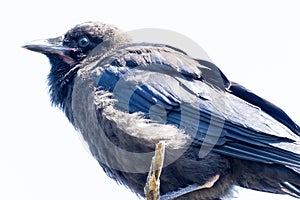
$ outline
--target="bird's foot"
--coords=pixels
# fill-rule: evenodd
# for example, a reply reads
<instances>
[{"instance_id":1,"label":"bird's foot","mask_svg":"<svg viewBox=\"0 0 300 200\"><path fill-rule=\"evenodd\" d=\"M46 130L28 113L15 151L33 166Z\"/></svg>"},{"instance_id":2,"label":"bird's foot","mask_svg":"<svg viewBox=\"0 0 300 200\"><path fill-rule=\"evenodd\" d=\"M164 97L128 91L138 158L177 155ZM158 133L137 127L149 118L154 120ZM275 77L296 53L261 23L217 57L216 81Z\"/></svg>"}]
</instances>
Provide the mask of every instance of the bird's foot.
<instances>
[{"instance_id":1,"label":"bird's foot","mask_svg":"<svg viewBox=\"0 0 300 200\"><path fill-rule=\"evenodd\" d=\"M160 197L160 200L169 200L178 198L192 192L198 191L196 190L207 189L213 187L214 184L219 180L220 176L221 175L217 174L216 175L210 178L206 183L202 185L198 185L194 184L189 186L185 188L183 188L177 191L170 192Z\"/></svg>"}]
</instances>

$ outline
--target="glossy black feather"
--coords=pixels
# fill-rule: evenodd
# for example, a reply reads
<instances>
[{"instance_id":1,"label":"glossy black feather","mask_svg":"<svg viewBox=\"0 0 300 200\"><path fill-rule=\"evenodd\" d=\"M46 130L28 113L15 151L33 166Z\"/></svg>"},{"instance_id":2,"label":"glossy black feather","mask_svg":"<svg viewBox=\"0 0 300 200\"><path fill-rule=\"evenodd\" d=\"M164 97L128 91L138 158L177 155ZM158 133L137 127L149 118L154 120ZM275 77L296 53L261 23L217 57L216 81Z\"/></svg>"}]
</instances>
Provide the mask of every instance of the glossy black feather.
<instances>
[{"instance_id":1,"label":"glossy black feather","mask_svg":"<svg viewBox=\"0 0 300 200\"><path fill-rule=\"evenodd\" d=\"M300 127L281 109L275 105L268 101L258 96L249 90L248 90L239 84L231 81L231 85L229 89L231 93L240 98L260 108L268 114L289 128L294 132L300 135Z\"/></svg>"},{"instance_id":2,"label":"glossy black feather","mask_svg":"<svg viewBox=\"0 0 300 200\"><path fill-rule=\"evenodd\" d=\"M187 82L181 82L181 86L191 95L197 95L197 102L191 105L187 102L187 107L183 108L185 102L172 89L172 83L160 82L161 79L146 81L140 80L136 77L137 84L131 97L129 103L129 113L140 112L144 113L144 117L158 121L161 123L172 124L185 129L188 134L191 127L197 128L197 133L192 144L193 147L199 148L203 145L215 145L212 151L230 157L261 163L278 165L282 165L295 171L299 170L300 157L299 152L293 152L284 148L288 145L293 146L297 149L297 126L281 109L257 96L245 89L235 83L230 83L223 73L213 64L207 61L197 60L185 62L184 57L181 61L180 65L174 61L182 56L164 46L160 47L149 47L149 45L134 44L113 53L107 56L116 60L110 60L112 68L108 67L104 72L104 76L108 75L114 80L118 83L120 77L125 76L128 70L138 67L145 71L145 73L154 71L170 74L173 68L174 85L177 80L175 72L179 72ZM222 96L227 108L223 111L217 110L211 102L212 94L221 88L224 89ZM221 126L222 132L218 136L209 135L208 129L212 123L212 115L216 122L215 126ZM121 109L123 95L116 93L115 96L118 100ZM182 109L191 109L187 112L189 116L184 117L188 120L182 119ZM150 108L154 105L161 107L157 112L150 112ZM197 118L196 114L200 116L200 120L198 124L194 124L193 118ZM105 82L101 78L97 85L102 87ZM115 71L115 66L121 70L113 75L110 70ZM191 63L195 66L181 70L181 66L188 67ZM217 137L217 140L206 140L208 136L212 137ZM167 112L166 116L162 115L159 110L163 110ZM194 90L189 85L197 85L198 89ZM108 63L104 58L104 62L99 65L107 65ZM112 80L110 89L115 87ZM205 70L210 72L210 74L206 73L202 74ZM250 95L242 94L242 90ZM219 73L217 79L214 73ZM137 54L134 49L139 49ZM164 59L166 54L168 59ZM218 81L218 85L214 83ZM202 90L204 86L206 90ZM154 64L155 69L152 69ZM181 126L183 123L185 127Z\"/></svg>"}]
</instances>

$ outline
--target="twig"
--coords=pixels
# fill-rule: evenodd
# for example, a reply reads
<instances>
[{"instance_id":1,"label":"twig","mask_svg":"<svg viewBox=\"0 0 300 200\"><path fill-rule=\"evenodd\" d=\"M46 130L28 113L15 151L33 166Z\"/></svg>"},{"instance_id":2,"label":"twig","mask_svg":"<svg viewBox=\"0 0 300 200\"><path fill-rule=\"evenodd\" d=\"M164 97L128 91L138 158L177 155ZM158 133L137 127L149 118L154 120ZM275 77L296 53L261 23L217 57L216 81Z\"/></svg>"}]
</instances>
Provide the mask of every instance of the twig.
<instances>
[{"instance_id":1,"label":"twig","mask_svg":"<svg viewBox=\"0 0 300 200\"><path fill-rule=\"evenodd\" d=\"M164 141L160 141L160 142L156 144L155 155L153 156L151 164L149 173L148 175L146 184L144 188L145 195L147 200L159 200L160 198L159 190L160 186L160 176L163 166L165 151L165 143Z\"/></svg>"}]
</instances>

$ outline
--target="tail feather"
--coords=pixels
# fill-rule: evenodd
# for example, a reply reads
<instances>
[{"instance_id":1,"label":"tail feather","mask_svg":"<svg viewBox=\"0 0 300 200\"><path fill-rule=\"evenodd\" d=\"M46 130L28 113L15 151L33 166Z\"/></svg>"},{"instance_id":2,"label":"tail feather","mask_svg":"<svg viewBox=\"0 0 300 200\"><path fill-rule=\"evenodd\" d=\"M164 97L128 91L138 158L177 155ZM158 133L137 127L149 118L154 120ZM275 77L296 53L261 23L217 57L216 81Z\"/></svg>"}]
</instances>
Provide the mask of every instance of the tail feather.
<instances>
[{"instance_id":1,"label":"tail feather","mask_svg":"<svg viewBox=\"0 0 300 200\"><path fill-rule=\"evenodd\" d=\"M266 164L255 162L251 162L243 160L240 160L239 166L241 170L239 173L237 180L237 185L242 187L260 191L273 193L280 194L287 194L296 198L300 198L300 173L294 167L290 168L286 166L277 164Z\"/></svg>"},{"instance_id":2,"label":"tail feather","mask_svg":"<svg viewBox=\"0 0 300 200\"><path fill-rule=\"evenodd\" d=\"M283 182L281 183L282 189L283 191L296 198L299 198L300 200L300 186L291 184L292 183L287 182Z\"/></svg>"}]
</instances>

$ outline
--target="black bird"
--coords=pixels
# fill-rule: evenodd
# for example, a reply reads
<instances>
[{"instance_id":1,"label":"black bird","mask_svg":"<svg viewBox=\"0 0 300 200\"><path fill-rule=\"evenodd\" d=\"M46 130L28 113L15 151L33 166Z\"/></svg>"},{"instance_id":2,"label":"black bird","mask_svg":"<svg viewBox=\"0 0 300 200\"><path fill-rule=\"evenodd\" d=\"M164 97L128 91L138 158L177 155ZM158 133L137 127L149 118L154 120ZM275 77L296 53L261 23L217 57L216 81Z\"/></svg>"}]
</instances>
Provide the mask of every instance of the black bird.
<instances>
[{"instance_id":1,"label":"black bird","mask_svg":"<svg viewBox=\"0 0 300 200\"><path fill-rule=\"evenodd\" d=\"M165 198L172 197L172 192L184 191L178 199L219 199L230 192L233 185L271 193L288 194L300 199L300 128L284 111L238 84L230 81L213 63L199 59L194 59L181 50L165 44L135 43L124 33L113 26L95 22L86 22L76 26L60 37L30 43L25 45L27 49L45 54L49 59L52 66L48 78L52 104L59 107L78 131L80 131L90 150L108 176L125 185L140 196L144 196L144 188L155 144L160 141L166 141L166 151L163 170L160 179L160 193ZM200 188L208 183L212 183L207 188L188 190L191 186Z\"/></svg>"}]
</instances>

